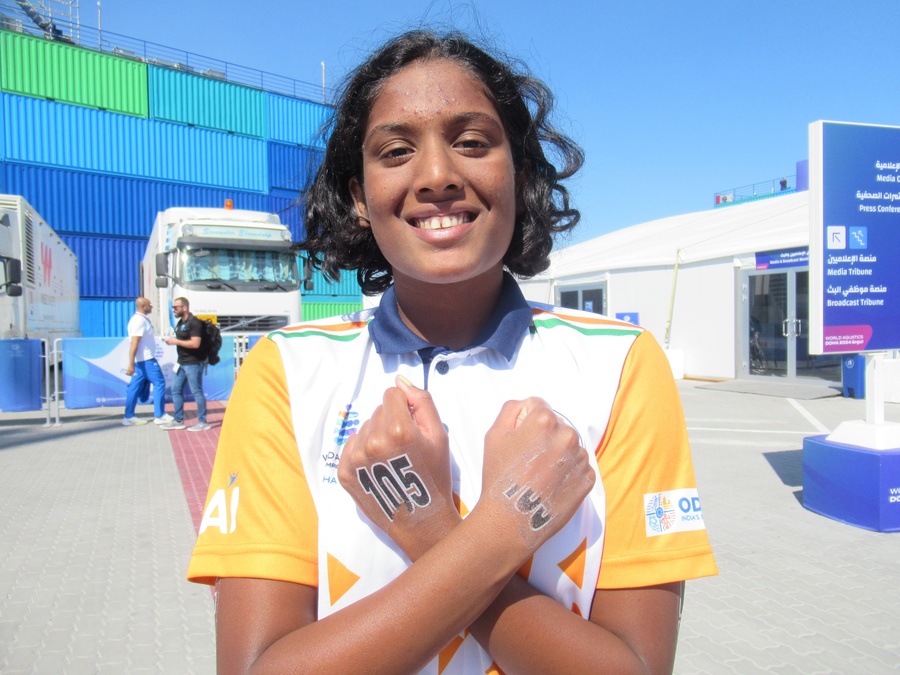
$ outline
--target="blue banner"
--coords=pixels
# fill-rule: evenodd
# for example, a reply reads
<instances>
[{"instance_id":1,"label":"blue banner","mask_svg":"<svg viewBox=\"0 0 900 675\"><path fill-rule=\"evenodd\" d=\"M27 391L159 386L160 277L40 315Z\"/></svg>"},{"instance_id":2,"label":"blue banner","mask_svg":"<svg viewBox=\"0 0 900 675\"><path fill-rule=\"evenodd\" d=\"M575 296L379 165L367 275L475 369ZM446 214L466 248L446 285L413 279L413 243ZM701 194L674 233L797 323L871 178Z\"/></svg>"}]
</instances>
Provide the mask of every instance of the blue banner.
<instances>
[{"instance_id":1,"label":"blue banner","mask_svg":"<svg viewBox=\"0 0 900 675\"><path fill-rule=\"evenodd\" d=\"M896 254L900 247L900 128L828 122L822 124L822 229L820 233L823 272L822 295L823 353L831 353L891 350L900 348L900 266L896 262Z\"/></svg>"},{"instance_id":2,"label":"blue banner","mask_svg":"<svg viewBox=\"0 0 900 675\"><path fill-rule=\"evenodd\" d=\"M618 312L615 314L615 318L635 325L639 325L639 312Z\"/></svg>"},{"instance_id":3,"label":"blue banner","mask_svg":"<svg viewBox=\"0 0 900 675\"><path fill-rule=\"evenodd\" d=\"M762 252L755 253L756 269L759 270L803 266L809 265L809 249L805 247Z\"/></svg>"},{"instance_id":4,"label":"blue banner","mask_svg":"<svg viewBox=\"0 0 900 675\"><path fill-rule=\"evenodd\" d=\"M66 409L125 406L125 389L130 378L123 372L128 362L129 338L82 338L63 340L63 385ZM234 337L223 337L223 343L220 353L221 360L217 365L208 367L203 379L203 389L207 399L213 401L228 400L234 381L235 362L234 351ZM176 348L157 338L155 356L166 379L165 403L172 403L171 388L177 356ZM185 401L194 401L188 387L184 391Z\"/></svg>"},{"instance_id":5,"label":"blue banner","mask_svg":"<svg viewBox=\"0 0 900 675\"><path fill-rule=\"evenodd\" d=\"M22 412L42 409L41 384L42 384L41 341L37 339L0 339L0 412Z\"/></svg>"}]
</instances>

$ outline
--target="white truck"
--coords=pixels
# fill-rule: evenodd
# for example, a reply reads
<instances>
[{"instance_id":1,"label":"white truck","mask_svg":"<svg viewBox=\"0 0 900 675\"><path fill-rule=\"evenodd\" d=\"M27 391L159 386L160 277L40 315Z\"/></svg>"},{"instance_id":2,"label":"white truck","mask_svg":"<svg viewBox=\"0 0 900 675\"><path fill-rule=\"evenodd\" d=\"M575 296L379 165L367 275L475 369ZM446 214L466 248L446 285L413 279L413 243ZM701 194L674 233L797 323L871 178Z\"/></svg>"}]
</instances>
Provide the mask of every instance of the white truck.
<instances>
[{"instance_id":1,"label":"white truck","mask_svg":"<svg viewBox=\"0 0 900 675\"><path fill-rule=\"evenodd\" d=\"M157 335L172 334L174 319L171 308L173 299L184 297L189 299L191 314L216 322L223 333L250 334L266 332L299 322L301 318L301 282L297 256L291 249L291 233L275 214L233 209L228 200L224 208L174 207L158 213L141 266L141 293L152 300L154 308L151 318Z\"/></svg>"},{"instance_id":2,"label":"white truck","mask_svg":"<svg viewBox=\"0 0 900 675\"><path fill-rule=\"evenodd\" d=\"M22 196L2 194L0 198L0 339L22 338L47 339L52 350L54 339L80 337L78 266L76 256L28 202Z\"/></svg>"}]
</instances>

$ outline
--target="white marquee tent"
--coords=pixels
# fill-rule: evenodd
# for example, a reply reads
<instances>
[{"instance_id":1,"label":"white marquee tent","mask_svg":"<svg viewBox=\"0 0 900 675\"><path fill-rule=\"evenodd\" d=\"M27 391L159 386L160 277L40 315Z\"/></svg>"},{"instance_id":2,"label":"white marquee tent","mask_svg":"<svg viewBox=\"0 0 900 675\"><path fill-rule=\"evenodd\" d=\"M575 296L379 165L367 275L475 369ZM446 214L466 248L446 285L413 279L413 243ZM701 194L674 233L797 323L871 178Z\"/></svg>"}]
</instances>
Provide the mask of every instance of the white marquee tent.
<instances>
[{"instance_id":1,"label":"white marquee tent","mask_svg":"<svg viewBox=\"0 0 900 675\"><path fill-rule=\"evenodd\" d=\"M804 191L657 220L616 231L552 253L550 268L543 274L521 284L527 299L559 305L562 291L601 288L605 297L604 313L613 317L619 314L637 315L640 324L650 330L669 351L676 375L680 366L687 377L734 378L746 373L746 343L737 337L747 335L747 274L757 270L756 254L809 246L809 193Z\"/></svg>"}]
</instances>

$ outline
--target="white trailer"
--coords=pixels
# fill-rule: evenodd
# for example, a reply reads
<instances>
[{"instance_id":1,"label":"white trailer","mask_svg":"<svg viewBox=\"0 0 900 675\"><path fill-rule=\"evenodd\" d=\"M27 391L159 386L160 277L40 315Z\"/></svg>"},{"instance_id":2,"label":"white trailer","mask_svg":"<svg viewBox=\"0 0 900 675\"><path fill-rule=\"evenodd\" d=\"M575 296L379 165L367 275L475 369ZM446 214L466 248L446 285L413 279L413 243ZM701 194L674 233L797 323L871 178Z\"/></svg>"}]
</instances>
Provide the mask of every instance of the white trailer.
<instances>
[{"instance_id":1,"label":"white trailer","mask_svg":"<svg viewBox=\"0 0 900 675\"><path fill-rule=\"evenodd\" d=\"M76 256L27 201L23 197L14 195L0 195L0 339L23 338L46 339L51 349L56 338L80 337L78 268Z\"/></svg>"},{"instance_id":2,"label":"white trailer","mask_svg":"<svg viewBox=\"0 0 900 675\"><path fill-rule=\"evenodd\" d=\"M152 300L154 308L151 318L158 335L172 334L173 327L172 301L179 297L187 298L193 315L216 322L222 332L246 334L266 332L299 322L301 317L301 281L297 256L291 249L291 233L275 214L233 209L226 203L226 208L170 208L157 215L141 268L142 294Z\"/></svg>"}]
</instances>

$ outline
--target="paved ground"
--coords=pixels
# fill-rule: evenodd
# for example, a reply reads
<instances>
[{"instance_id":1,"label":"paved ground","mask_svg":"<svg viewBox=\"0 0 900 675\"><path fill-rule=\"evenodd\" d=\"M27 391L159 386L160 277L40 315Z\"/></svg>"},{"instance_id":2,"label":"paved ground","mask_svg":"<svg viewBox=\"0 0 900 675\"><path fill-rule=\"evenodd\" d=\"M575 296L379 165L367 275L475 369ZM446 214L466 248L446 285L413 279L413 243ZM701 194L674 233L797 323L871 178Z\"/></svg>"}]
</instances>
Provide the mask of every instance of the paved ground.
<instances>
[{"instance_id":1,"label":"paved ground","mask_svg":"<svg viewBox=\"0 0 900 675\"><path fill-rule=\"evenodd\" d=\"M865 419L864 401L836 397L806 400L706 390L686 381L680 385L685 408L706 521L721 575L689 583L676 665L677 673L822 673L871 674L900 672L900 533L879 533L853 527L815 514L802 507L802 438L832 430L842 420ZM900 421L900 405L888 404L885 414L887 420Z\"/></svg>"},{"instance_id":2,"label":"paved ground","mask_svg":"<svg viewBox=\"0 0 900 675\"><path fill-rule=\"evenodd\" d=\"M215 672L213 605L209 589L184 581L196 531L190 505L202 502L222 410L211 406L209 418L215 429L205 433L167 432L154 426L122 427L120 410L63 411L61 427L45 428L42 414L0 414L0 638L0 673L82 674L93 673L211 673ZM190 481L203 466L207 467L200 498ZM140 408L143 417L150 417L151 408Z\"/></svg>"},{"instance_id":3,"label":"paved ground","mask_svg":"<svg viewBox=\"0 0 900 675\"><path fill-rule=\"evenodd\" d=\"M45 429L42 413L0 414L0 673L214 673L213 601L209 590L183 580L208 480L221 409L210 411L214 429L204 434L162 431L152 426L122 428L118 410L62 411L62 427ZM832 430L840 421L864 418L864 401L839 398L798 399L763 395L703 389L703 382L680 382L707 523L720 567L720 577L689 582L676 667L676 673L900 673L900 535L870 532L821 517L802 507L802 438ZM900 422L900 405L888 404L886 419Z\"/></svg>"}]
</instances>

